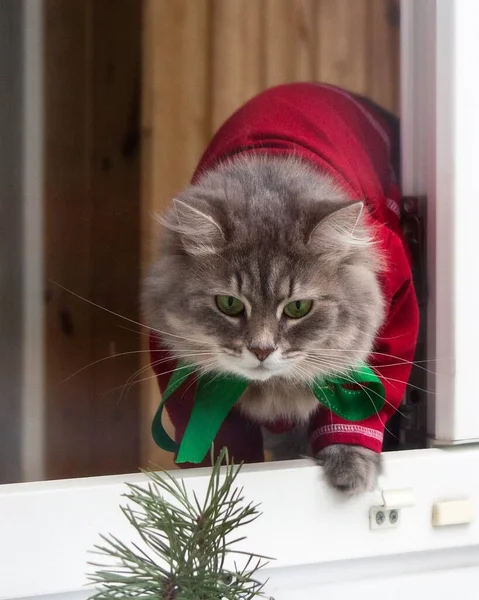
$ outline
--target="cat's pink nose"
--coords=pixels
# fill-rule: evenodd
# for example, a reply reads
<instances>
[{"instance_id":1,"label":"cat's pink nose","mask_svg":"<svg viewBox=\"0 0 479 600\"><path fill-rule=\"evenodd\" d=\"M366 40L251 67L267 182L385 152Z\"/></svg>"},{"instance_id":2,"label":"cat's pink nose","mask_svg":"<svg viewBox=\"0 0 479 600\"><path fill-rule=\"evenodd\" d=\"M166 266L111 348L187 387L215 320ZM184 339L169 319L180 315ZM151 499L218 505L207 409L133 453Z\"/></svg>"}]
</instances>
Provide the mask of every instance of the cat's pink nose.
<instances>
[{"instance_id":1,"label":"cat's pink nose","mask_svg":"<svg viewBox=\"0 0 479 600\"><path fill-rule=\"evenodd\" d=\"M268 347L264 348L252 346L249 346L249 350L261 361L263 361L271 354L275 351L275 347Z\"/></svg>"}]
</instances>

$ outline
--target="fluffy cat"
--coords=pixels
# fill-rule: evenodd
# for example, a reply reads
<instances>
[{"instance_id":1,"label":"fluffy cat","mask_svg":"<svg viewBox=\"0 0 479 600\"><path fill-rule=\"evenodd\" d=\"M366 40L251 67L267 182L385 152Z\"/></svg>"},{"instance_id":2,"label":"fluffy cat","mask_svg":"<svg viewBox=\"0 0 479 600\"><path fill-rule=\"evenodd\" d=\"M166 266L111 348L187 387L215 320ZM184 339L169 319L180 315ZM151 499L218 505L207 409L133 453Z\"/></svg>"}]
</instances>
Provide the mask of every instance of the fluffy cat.
<instances>
[{"instance_id":1,"label":"fluffy cat","mask_svg":"<svg viewBox=\"0 0 479 600\"><path fill-rule=\"evenodd\" d=\"M259 145L261 152L237 152L196 173L194 183L173 200L171 208L159 218L162 226L159 254L144 284L143 301L146 324L156 333L172 358L195 364L199 370L234 373L251 381L219 436L220 443L230 446L236 461L261 459L254 447L262 444L278 460L313 454L323 466L327 480L335 488L352 494L373 488L381 469L380 448L384 423L392 411L387 412L374 424L347 424L319 406L308 385L315 377L347 372L363 362L381 363L370 358L379 349L392 350L379 343L381 330L391 319L391 311L413 293L408 266L404 267L407 283L388 285L391 245L397 249L391 254L405 252L380 232L365 199L360 200L327 169L320 169L295 151L276 154ZM180 438L188 416L180 397L169 400L168 408ZM415 340L414 300L407 309L413 316L409 330L413 341L401 355L388 363L402 362L402 379L411 359ZM162 354L153 357L157 373L161 372Z\"/></svg>"}]
</instances>

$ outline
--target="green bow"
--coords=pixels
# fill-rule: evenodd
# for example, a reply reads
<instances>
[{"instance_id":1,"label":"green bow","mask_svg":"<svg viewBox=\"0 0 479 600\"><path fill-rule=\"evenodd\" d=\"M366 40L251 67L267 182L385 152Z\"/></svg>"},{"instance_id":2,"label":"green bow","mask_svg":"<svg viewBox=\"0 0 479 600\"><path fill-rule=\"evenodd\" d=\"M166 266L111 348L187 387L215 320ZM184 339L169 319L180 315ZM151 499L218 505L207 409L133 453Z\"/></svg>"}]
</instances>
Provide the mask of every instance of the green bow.
<instances>
[{"instance_id":1,"label":"green bow","mask_svg":"<svg viewBox=\"0 0 479 600\"><path fill-rule=\"evenodd\" d=\"M178 452L176 463L201 463L208 453L220 427L236 402L247 388L249 381L232 375L204 374L198 376L194 404L186 430L179 445L169 437L162 424L162 413L167 400L196 370L195 366L185 365L174 371L162 396L162 400L152 423L152 433L155 443L165 451ZM377 376L365 363L347 375L313 381L312 391L317 400L338 416L351 421L360 421L378 413L385 403L385 389ZM356 384L360 389L348 389L344 385Z\"/></svg>"}]
</instances>

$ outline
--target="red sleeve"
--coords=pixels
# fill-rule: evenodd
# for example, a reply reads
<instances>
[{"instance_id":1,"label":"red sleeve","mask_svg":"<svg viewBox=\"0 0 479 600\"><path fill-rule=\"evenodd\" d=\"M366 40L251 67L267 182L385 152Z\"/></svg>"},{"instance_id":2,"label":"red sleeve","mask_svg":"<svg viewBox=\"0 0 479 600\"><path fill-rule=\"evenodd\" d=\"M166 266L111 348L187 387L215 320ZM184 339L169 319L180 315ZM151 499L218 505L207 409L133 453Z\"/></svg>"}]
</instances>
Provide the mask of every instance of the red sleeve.
<instances>
[{"instance_id":1,"label":"red sleeve","mask_svg":"<svg viewBox=\"0 0 479 600\"><path fill-rule=\"evenodd\" d=\"M396 234L391 232L387 252L389 267L383 278L383 289L387 305L387 314L386 321L375 343L374 352L370 355L369 363L383 383L386 394L386 402L379 414L359 422L347 421L322 408L313 417L310 428L310 440L314 455L323 448L332 444L351 444L358 445L381 453L384 433L387 422L398 408L404 396L412 365L416 345L419 322L418 304L412 280L410 265L402 242Z\"/></svg>"}]
</instances>

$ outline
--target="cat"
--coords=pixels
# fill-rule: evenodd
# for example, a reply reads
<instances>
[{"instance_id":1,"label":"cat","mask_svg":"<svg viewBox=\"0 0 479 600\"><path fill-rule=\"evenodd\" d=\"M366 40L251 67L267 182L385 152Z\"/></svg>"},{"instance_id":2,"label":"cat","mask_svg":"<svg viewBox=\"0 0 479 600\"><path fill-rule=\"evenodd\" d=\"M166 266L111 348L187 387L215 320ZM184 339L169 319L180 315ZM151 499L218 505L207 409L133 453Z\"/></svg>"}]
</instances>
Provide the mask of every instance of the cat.
<instances>
[{"instance_id":1,"label":"cat","mask_svg":"<svg viewBox=\"0 0 479 600\"><path fill-rule=\"evenodd\" d=\"M398 214L399 189L396 182L392 149L398 145L385 113L367 101L330 85L290 84L267 90L242 107L219 131L204 154L191 185L173 200L170 209L158 218L162 226L158 256L143 284L144 320L153 333L152 364L163 388L167 356L196 365L198 370L236 374L251 382L218 433L216 447L227 445L235 460L258 461L268 449L274 459L281 460L307 455L321 463L327 481L333 488L352 495L373 489L381 472L382 437L387 421L401 402L414 353L418 326L418 312L407 250L400 230ZM385 386L386 404L380 413L364 421L352 423L321 407L308 386L313 378L346 373L365 362L372 366ZM184 432L193 400L190 384L166 403L179 439Z\"/></svg>"}]
</instances>

